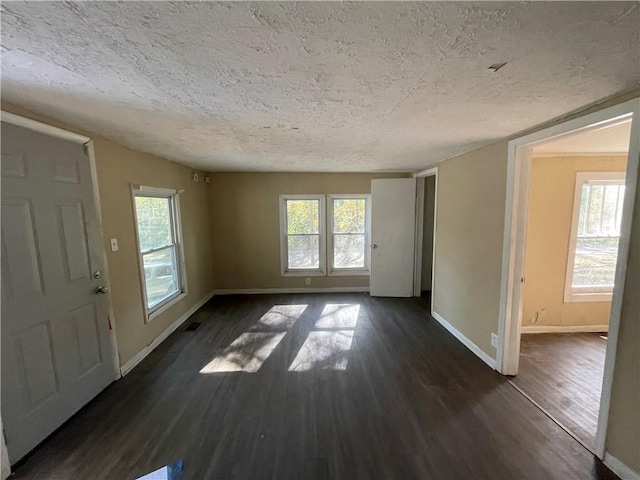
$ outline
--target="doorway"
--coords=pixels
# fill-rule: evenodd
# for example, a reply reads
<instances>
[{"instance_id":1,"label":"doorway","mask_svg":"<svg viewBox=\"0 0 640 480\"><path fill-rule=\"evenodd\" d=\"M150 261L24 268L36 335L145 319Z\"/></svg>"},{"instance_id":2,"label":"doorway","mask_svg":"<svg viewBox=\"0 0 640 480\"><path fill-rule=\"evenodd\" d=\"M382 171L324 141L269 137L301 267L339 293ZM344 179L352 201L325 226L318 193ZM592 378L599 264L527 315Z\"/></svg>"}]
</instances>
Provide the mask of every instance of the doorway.
<instances>
[{"instance_id":1,"label":"doorway","mask_svg":"<svg viewBox=\"0 0 640 480\"><path fill-rule=\"evenodd\" d=\"M577 432L551 412L548 404L543 405L523 389L521 384L518 388L552 418L600 457L604 458L604 439L606 431L621 308L622 293L627 269L632 206L637 181L639 140L635 134L627 141L628 149L624 178L609 194L616 190L623 205L619 212L617 249L612 245L590 244L578 235L581 204L584 209L590 195L604 195L612 178L583 179L575 172L572 212L571 239L564 239L569 245L563 265L565 275L561 295L561 306L554 321L542 308L524 311L527 285L534 270L527 270L527 242L537 232L529 232L530 195L534 195L535 154L553 141L569 144L576 135L602 135L621 125L633 132L637 131L640 100L635 99L508 142L509 152L503 257L501 306L497 363L502 374L517 376L528 368L521 356L531 352L532 344L548 343L541 337L533 337L551 326L560 327L548 333L569 335L573 333L606 334L596 340L604 342L604 362L600 362L603 373L596 379L591 378L588 383L603 386L600 400L595 402L595 408L598 412L595 437L584 441L584 432ZM603 282L589 281L605 273L614 285L609 285L610 311L606 328L595 317L590 319L590 332L573 332L569 313L561 310L570 310L575 296L583 296L583 319L586 310L594 311L596 302L603 303ZM598 272L585 273L585 265L598 256L612 256ZM570 357L568 347L560 342L556 349L561 357ZM530 383L528 389L543 398L541 383L533 387ZM551 210L547 207L547 216L554 216L559 208L556 202ZM551 355L547 352L533 358L532 364L541 364L536 358ZM597 223L604 219L595 216L598 211L594 205L593 213ZM591 186L596 186L600 193L589 192ZM578 365L583 358L586 354L578 354ZM547 374L539 372L537 376L541 380ZM557 393L558 388L552 388L553 394ZM599 355L591 351L592 358ZM584 302L588 295L591 301ZM597 331L608 329L608 333ZM603 207L600 201L600 215Z\"/></svg>"},{"instance_id":2,"label":"doorway","mask_svg":"<svg viewBox=\"0 0 640 480\"><path fill-rule=\"evenodd\" d=\"M551 416L590 450L594 451L610 314L622 213L624 204L625 175L630 135L630 119L602 127L570 135L534 146L531 157L524 255L524 281L522 291L520 364L518 374L511 380L514 385Z\"/></svg>"},{"instance_id":3,"label":"doorway","mask_svg":"<svg viewBox=\"0 0 640 480\"><path fill-rule=\"evenodd\" d=\"M416 229L414 277L414 296L428 298L430 302L433 297L435 274L434 276L435 259L437 184L438 167L434 167L416 174Z\"/></svg>"}]
</instances>

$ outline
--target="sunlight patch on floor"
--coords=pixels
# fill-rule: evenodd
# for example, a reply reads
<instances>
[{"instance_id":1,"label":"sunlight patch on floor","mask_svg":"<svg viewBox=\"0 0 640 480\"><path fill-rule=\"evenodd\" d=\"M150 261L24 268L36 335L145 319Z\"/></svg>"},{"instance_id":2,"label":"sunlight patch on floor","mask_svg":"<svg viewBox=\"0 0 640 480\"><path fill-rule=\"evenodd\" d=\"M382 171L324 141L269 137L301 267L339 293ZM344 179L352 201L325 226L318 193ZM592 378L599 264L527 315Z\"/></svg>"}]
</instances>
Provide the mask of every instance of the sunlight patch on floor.
<instances>
[{"instance_id":1,"label":"sunlight patch on floor","mask_svg":"<svg viewBox=\"0 0 640 480\"><path fill-rule=\"evenodd\" d=\"M242 371L247 372L257 372L262 365L279 344L286 334L286 332L252 332L242 334L223 351L222 354L213 359L210 363L200 370L200 373L206 374L211 373L234 372Z\"/></svg>"},{"instance_id":2,"label":"sunlight patch on floor","mask_svg":"<svg viewBox=\"0 0 640 480\"><path fill-rule=\"evenodd\" d=\"M257 324L253 326L250 330L254 330L266 327L270 328L287 329L293 327L296 322L301 316L307 307L309 305L303 304L298 305L275 305L258 320Z\"/></svg>"},{"instance_id":3,"label":"sunlight patch on floor","mask_svg":"<svg viewBox=\"0 0 640 480\"><path fill-rule=\"evenodd\" d=\"M314 328L337 328L352 329L356 327L356 326L360 309L360 304L326 304L322 312L321 316L316 322Z\"/></svg>"},{"instance_id":4,"label":"sunlight patch on floor","mask_svg":"<svg viewBox=\"0 0 640 480\"><path fill-rule=\"evenodd\" d=\"M353 330L341 330L337 331L318 331L310 332L306 340L288 370L293 371L326 370L324 369L337 370L346 370L348 360L348 356L354 334Z\"/></svg>"}]
</instances>

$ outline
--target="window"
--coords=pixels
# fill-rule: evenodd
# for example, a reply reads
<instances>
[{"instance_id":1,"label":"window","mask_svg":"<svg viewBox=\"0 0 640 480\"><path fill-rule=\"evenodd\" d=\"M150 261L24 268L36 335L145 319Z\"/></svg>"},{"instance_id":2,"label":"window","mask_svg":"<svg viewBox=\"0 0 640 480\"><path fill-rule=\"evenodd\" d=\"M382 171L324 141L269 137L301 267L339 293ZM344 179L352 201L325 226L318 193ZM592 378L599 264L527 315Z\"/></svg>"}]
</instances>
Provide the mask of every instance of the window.
<instances>
[{"instance_id":1,"label":"window","mask_svg":"<svg viewBox=\"0 0 640 480\"><path fill-rule=\"evenodd\" d=\"M282 274L286 276L305 275L324 275L326 262L325 258L324 195L284 195L280 197L281 219L281 240Z\"/></svg>"},{"instance_id":2,"label":"window","mask_svg":"<svg viewBox=\"0 0 640 480\"><path fill-rule=\"evenodd\" d=\"M610 301L613 291L625 186L625 175L621 172L577 173L574 207L565 292L565 302L602 301Z\"/></svg>"},{"instance_id":3,"label":"window","mask_svg":"<svg viewBox=\"0 0 640 480\"><path fill-rule=\"evenodd\" d=\"M135 185L133 189L134 195L135 217L139 251L139 258L142 277L143 296L147 314L147 321L152 318L186 295L180 238L178 203L178 196L175 190L163 189Z\"/></svg>"},{"instance_id":4,"label":"window","mask_svg":"<svg viewBox=\"0 0 640 480\"><path fill-rule=\"evenodd\" d=\"M330 274L340 275L368 274L369 268L369 220L369 196L357 195L330 195L328 199L329 203L329 214L330 236L329 241L330 257Z\"/></svg>"},{"instance_id":5,"label":"window","mask_svg":"<svg viewBox=\"0 0 640 480\"><path fill-rule=\"evenodd\" d=\"M326 195L281 195L280 200L281 222L281 252L283 276L315 276L327 274L327 258L329 265L328 275L368 275L369 271L369 207L370 203L368 195L328 195L328 210L325 220L325 204L327 200ZM324 228L328 223L329 229Z\"/></svg>"}]
</instances>

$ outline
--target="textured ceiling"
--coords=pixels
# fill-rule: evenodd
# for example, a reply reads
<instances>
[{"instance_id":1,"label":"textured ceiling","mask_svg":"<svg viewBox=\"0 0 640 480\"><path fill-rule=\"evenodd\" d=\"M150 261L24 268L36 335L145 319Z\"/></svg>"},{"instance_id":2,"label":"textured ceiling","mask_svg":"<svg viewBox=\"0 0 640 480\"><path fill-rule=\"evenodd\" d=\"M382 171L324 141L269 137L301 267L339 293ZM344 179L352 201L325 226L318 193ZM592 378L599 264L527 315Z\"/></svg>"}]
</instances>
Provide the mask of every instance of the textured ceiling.
<instances>
[{"instance_id":1,"label":"textured ceiling","mask_svg":"<svg viewBox=\"0 0 640 480\"><path fill-rule=\"evenodd\" d=\"M631 130L631 121L626 122L586 133L578 133L565 136L534 147L534 155L542 155L546 156L553 155L587 154L604 153L627 153L629 149L629 145Z\"/></svg>"},{"instance_id":2,"label":"textured ceiling","mask_svg":"<svg viewBox=\"0 0 640 480\"><path fill-rule=\"evenodd\" d=\"M2 97L11 102L102 135L136 149L151 152L201 169L248 171L368 171L417 169L517 132L619 92L640 86L640 10L637 2L562 2L312 3L6 2L2 2ZM486 67L503 61L509 63L496 73Z\"/></svg>"}]
</instances>

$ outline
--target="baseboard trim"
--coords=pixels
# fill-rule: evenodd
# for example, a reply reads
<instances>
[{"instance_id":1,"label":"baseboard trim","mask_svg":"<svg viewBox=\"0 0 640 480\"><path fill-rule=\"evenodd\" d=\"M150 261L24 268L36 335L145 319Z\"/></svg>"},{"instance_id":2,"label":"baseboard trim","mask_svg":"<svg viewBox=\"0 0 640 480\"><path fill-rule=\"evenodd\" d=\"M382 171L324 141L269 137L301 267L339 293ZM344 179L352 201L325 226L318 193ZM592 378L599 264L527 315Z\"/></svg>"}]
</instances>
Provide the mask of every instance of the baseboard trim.
<instances>
[{"instance_id":1,"label":"baseboard trim","mask_svg":"<svg viewBox=\"0 0 640 480\"><path fill-rule=\"evenodd\" d=\"M257 294L278 294L301 293L356 293L369 292L370 288L368 287L320 287L310 288L275 288L253 289L222 289L213 291L215 295Z\"/></svg>"},{"instance_id":2,"label":"baseboard trim","mask_svg":"<svg viewBox=\"0 0 640 480\"><path fill-rule=\"evenodd\" d=\"M211 292L198 302L182 315L172 324L159 335L149 344L146 346L135 355L120 368L121 375L124 376L128 373L147 356L170 335L176 330L192 315L201 307L214 296L214 292Z\"/></svg>"},{"instance_id":3,"label":"baseboard trim","mask_svg":"<svg viewBox=\"0 0 640 480\"><path fill-rule=\"evenodd\" d=\"M496 370L496 360L492 358L482 350L475 344L444 319L441 315L434 311L432 311L431 316L437 321L457 339L489 366L494 370Z\"/></svg>"},{"instance_id":4,"label":"baseboard trim","mask_svg":"<svg viewBox=\"0 0 640 480\"><path fill-rule=\"evenodd\" d=\"M610 326L606 325L590 325L574 326L570 325L564 326L531 325L530 325L530 326L521 326L521 333L527 333L525 334L536 333L591 333L608 332Z\"/></svg>"},{"instance_id":5,"label":"baseboard trim","mask_svg":"<svg viewBox=\"0 0 640 480\"><path fill-rule=\"evenodd\" d=\"M604 456L603 463L617 475L623 480L640 480L640 474L632 469L615 457L607 452L605 452Z\"/></svg>"}]
</instances>

